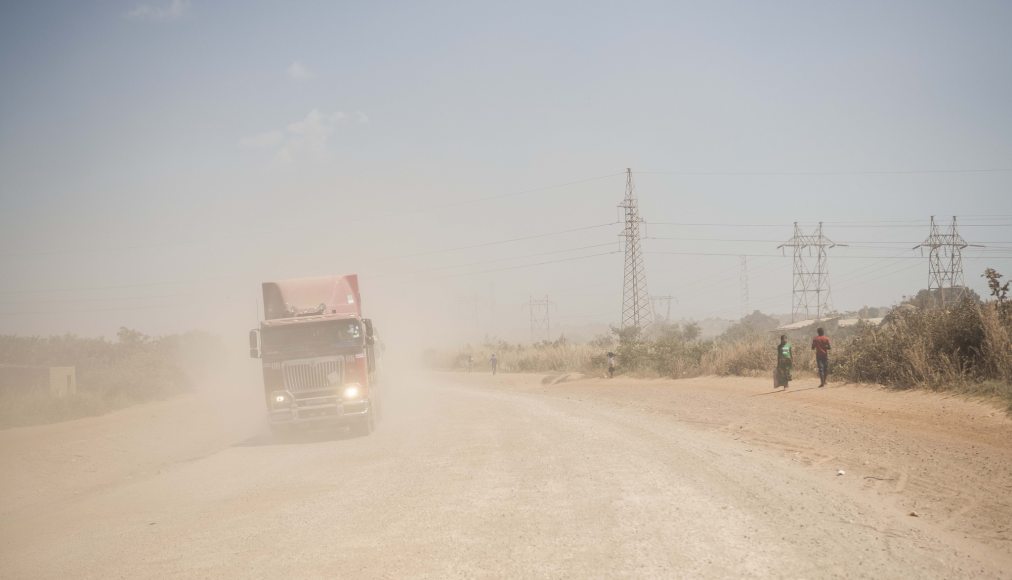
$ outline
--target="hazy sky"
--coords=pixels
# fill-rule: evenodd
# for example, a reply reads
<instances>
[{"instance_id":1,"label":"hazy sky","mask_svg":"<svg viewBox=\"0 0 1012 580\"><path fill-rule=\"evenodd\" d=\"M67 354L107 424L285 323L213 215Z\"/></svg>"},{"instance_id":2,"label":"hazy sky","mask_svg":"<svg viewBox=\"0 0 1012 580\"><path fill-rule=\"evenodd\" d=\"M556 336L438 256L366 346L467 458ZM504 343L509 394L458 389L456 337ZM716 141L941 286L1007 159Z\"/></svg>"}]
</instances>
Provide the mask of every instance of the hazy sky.
<instances>
[{"instance_id":1,"label":"hazy sky","mask_svg":"<svg viewBox=\"0 0 1012 580\"><path fill-rule=\"evenodd\" d=\"M852 246L831 251L832 302L841 309L891 304L927 285L927 261L909 248L927 235L927 217L959 215L966 240L990 245L965 252L966 281L983 293L980 271L989 264L1012 276L1012 4L1005 2L509 2L244 2L106 1L4 4L0 29L0 333L113 333L121 324L152 333L202 328L241 333L253 326L260 280L349 272L362 273L365 306L387 326L443 335L462 327L503 336L527 325L522 304L532 295L552 297L556 330L618 321L623 265L615 224L626 167L632 167L645 221L722 225L647 225L644 243L650 291L674 296L673 317L738 317L742 310L738 254L749 254L750 307L790 312L791 258L775 257L794 220L826 222L827 236ZM485 243L551 234L502 244Z\"/></svg>"}]
</instances>

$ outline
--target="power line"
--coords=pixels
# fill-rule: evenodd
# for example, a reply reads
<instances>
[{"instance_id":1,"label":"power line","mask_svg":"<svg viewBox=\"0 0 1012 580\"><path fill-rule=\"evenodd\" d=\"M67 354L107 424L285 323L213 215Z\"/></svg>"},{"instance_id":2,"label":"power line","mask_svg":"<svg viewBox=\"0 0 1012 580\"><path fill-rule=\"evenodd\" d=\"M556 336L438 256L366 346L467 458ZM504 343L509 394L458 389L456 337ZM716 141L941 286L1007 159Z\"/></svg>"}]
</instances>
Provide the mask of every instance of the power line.
<instances>
[{"instance_id":1,"label":"power line","mask_svg":"<svg viewBox=\"0 0 1012 580\"><path fill-rule=\"evenodd\" d=\"M687 290L695 288L704 284L709 288L719 288L727 286L737 278L740 280L738 273L722 276L715 276L705 275L695 276L691 281L680 283L676 288L681 295L688 294ZM758 271L763 272L757 277L761 277L772 272L771 266L775 266L775 263L768 261L759 268L755 268L755 261L753 261L751 273ZM763 259L772 258L783 258L779 255L762 256Z\"/></svg>"},{"instance_id":2,"label":"power line","mask_svg":"<svg viewBox=\"0 0 1012 580\"><path fill-rule=\"evenodd\" d=\"M535 239L539 239L576 232L584 231L616 225L620 222L610 222L600 224L545 233L483 243L433 250L383 258L384 261L415 257L487 247Z\"/></svg>"},{"instance_id":3,"label":"power line","mask_svg":"<svg viewBox=\"0 0 1012 580\"><path fill-rule=\"evenodd\" d=\"M175 294L162 295L142 296L113 297L91 298L71 298L55 299L33 300L9 301L0 301L0 304L11 306L22 305L29 305L59 303L105 302L161 299L194 296L192 293L177 293Z\"/></svg>"},{"instance_id":4,"label":"power line","mask_svg":"<svg viewBox=\"0 0 1012 580\"><path fill-rule=\"evenodd\" d=\"M899 256L894 256L882 257L885 262L875 261L863 265L845 274L840 278L836 278L839 283L841 281L848 282L855 279L863 279L871 274L897 267L905 261L912 257L904 254Z\"/></svg>"},{"instance_id":5,"label":"power line","mask_svg":"<svg viewBox=\"0 0 1012 580\"><path fill-rule=\"evenodd\" d=\"M83 248L79 247L19 252L1 252L0 257L26 257L72 253L106 253L144 249L193 245L203 245L247 239L250 235L259 236L290 232L291 229L254 232L243 236L230 236L223 238L196 240L154 242L141 244L120 245L96 248ZM356 219L355 221L359 223L432 212L450 208L480 203L579 185L623 175L619 172L532 188L506 193L453 202L427 205L423 207Z\"/></svg>"},{"instance_id":6,"label":"power line","mask_svg":"<svg viewBox=\"0 0 1012 580\"><path fill-rule=\"evenodd\" d=\"M642 174L672 175L695 176L831 176L854 175L906 175L929 174L969 174L992 173L1011 173L1012 169L1004 168L947 168L943 169L882 170L841 170L819 171L682 171L637 171Z\"/></svg>"},{"instance_id":7,"label":"power line","mask_svg":"<svg viewBox=\"0 0 1012 580\"><path fill-rule=\"evenodd\" d=\"M451 265L420 269L402 273L405 275L414 275L451 269L486 265L486 264L537 257L604 247L614 247L620 243L616 241L606 243L587 245L578 247L516 256L512 256ZM366 274L362 276L372 279L396 275L401 274L396 272L376 274Z\"/></svg>"},{"instance_id":8,"label":"power line","mask_svg":"<svg viewBox=\"0 0 1012 580\"><path fill-rule=\"evenodd\" d=\"M428 212L496 200L550 190L568 187L575 185L601 180L622 175L622 173L612 173L604 175L545 186L538 187L507 193L460 201L428 206L399 212L393 212L369 218L363 221L373 221L379 219L385 219Z\"/></svg>"},{"instance_id":9,"label":"power line","mask_svg":"<svg viewBox=\"0 0 1012 580\"><path fill-rule=\"evenodd\" d=\"M701 252L679 251L646 251L645 254L656 255L710 256L723 256L738 257L743 255L749 257L783 257L778 254L765 254L749 253L743 254L739 252ZM834 256L834 259L865 259L869 260L890 259L894 256L869 255L852 255L840 254ZM1012 258L1012 255L990 255L988 256L966 256L963 258L986 259L1007 259ZM920 256L902 256L899 258L915 260L923 259ZM837 244L838 248L843 244ZM895 250L895 248L889 248L888 249ZM981 251L986 250L981 247Z\"/></svg>"},{"instance_id":10,"label":"power line","mask_svg":"<svg viewBox=\"0 0 1012 580\"><path fill-rule=\"evenodd\" d=\"M720 242L761 243L779 243L780 240L774 239L734 238L715 238L709 237L705 238L695 237L648 236L645 236L641 239L652 240L693 241ZM905 241L849 240L841 243L845 243L849 245L856 244L888 244L906 246L919 243L915 241ZM999 242L980 242L984 244L999 245L1012 245L1012 242L1001 241Z\"/></svg>"},{"instance_id":11,"label":"power line","mask_svg":"<svg viewBox=\"0 0 1012 580\"><path fill-rule=\"evenodd\" d=\"M77 309L73 310L53 311L48 310L38 311L8 312L0 312L0 316L42 315L53 314L64 316L82 313L95 313L121 311L146 310L162 310L170 308L179 308L188 306L188 304L164 304L160 305L154 305L130 307L119 307L96 309L81 310Z\"/></svg>"},{"instance_id":12,"label":"power line","mask_svg":"<svg viewBox=\"0 0 1012 580\"><path fill-rule=\"evenodd\" d=\"M605 252L556 260L546 261L535 263L492 269L469 272L445 276L442 278L447 278L490 273L520 269L552 264L568 262L621 253L620 249L615 251Z\"/></svg>"},{"instance_id":13,"label":"power line","mask_svg":"<svg viewBox=\"0 0 1012 580\"><path fill-rule=\"evenodd\" d=\"M137 283L118 285L52 288L9 290L1 290L0 294L14 295L23 294L35 294L61 292L78 292L100 290L106 290L165 286L183 286L197 284L210 281L235 277L235 275L224 275L186 281L171 281L144 283Z\"/></svg>"},{"instance_id":14,"label":"power line","mask_svg":"<svg viewBox=\"0 0 1012 580\"><path fill-rule=\"evenodd\" d=\"M855 278L853 277L849 278L843 283L837 286L848 288L858 284L865 284L894 276L898 274L906 272L918 267L920 264L909 264L900 268L877 268L873 270L875 273L885 271L885 273L868 278L867 275Z\"/></svg>"},{"instance_id":15,"label":"power line","mask_svg":"<svg viewBox=\"0 0 1012 580\"><path fill-rule=\"evenodd\" d=\"M661 255L674 255L697 256L741 256L743 255L749 257L781 257L779 254L759 254L751 253L743 254L739 252L706 252L674 251L645 251L644 254Z\"/></svg>"},{"instance_id":16,"label":"power line","mask_svg":"<svg viewBox=\"0 0 1012 580\"><path fill-rule=\"evenodd\" d=\"M728 223L706 222L684 222L651 221L643 223L649 226L654 225L689 227L762 227L777 228L790 227L792 224L774 223ZM929 223L923 220L918 220L917 223L894 223L872 222L842 222L832 224L834 228L895 228L899 227L914 228L922 228ZM989 224L961 224L961 227L1012 227L1012 223L991 223ZM799 225L810 225L811 222L798 221ZM821 222L827 224L832 222Z\"/></svg>"}]
</instances>

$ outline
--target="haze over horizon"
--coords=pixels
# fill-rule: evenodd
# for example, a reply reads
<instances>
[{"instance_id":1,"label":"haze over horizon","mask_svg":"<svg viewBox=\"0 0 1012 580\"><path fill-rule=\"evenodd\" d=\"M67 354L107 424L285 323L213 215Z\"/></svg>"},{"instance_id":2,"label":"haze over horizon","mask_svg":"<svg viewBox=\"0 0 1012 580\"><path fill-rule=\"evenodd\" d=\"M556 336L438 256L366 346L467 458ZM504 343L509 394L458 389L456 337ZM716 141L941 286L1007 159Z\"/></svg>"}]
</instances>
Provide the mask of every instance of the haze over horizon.
<instances>
[{"instance_id":1,"label":"haze over horizon","mask_svg":"<svg viewBox=\"0 0 1012 580\"><path fill-rule=\"evenodd\" d=\"M384 327L405 335L460 341L525 329L528 298L550 295L558 330L618 322L624 264L617 235L625 167L632 168L646 229L646 267L651 294L675 296L671 318L740 317L739 255L748 255L750 308L777 314L791 309L791 260L775 248L792 235L792 222L825 222L827 236L847 246L831 250L829 263L834 305L841 310L892 304L928 285L928 261L911 248L927 236L929 215L946 224L956 214L965 240L987 246L964 251L965 282L983 296L985 266L1012 276L1012 7L1004 2L774 3L514 3L498 6L451 2L387 5L153 0L27 4L4 7L0 38L0 333L113 335L121 325L156 334L200 328L234 335L253 327L261 280L360 272L365 307Z\"/></svg>"}]
</instances>

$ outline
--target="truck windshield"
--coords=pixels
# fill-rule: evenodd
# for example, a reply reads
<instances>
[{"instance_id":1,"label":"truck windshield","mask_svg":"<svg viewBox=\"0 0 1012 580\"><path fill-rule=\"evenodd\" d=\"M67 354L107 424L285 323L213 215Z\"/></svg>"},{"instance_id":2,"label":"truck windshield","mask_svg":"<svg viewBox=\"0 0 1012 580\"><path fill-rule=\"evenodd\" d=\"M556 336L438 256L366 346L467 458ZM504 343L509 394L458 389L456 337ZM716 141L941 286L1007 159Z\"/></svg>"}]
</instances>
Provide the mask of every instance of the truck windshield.
<instances>
[{"instance_id":1,"label":"truck windshield","mask_svg":"<svg viewBox=\"0 0 1012 580\"><path fill-rule=\"evenodd\" d=\"M337 346L342 343L346 346L350 343L355 344L361 343L362 331L360 323L356 320L340 320L305 323L264 328L262 332L262 346L265 352L273 352L310 349L314 350Z\"/></svg>"}]
</instances>

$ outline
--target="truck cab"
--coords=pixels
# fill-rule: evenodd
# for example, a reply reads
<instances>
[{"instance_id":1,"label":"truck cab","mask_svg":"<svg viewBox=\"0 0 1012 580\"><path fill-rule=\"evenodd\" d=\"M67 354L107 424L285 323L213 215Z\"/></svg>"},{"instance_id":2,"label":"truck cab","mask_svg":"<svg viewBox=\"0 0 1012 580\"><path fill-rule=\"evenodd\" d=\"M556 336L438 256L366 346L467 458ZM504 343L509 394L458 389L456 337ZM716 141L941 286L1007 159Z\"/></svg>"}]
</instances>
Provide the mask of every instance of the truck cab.
<instances>
[{"instance_id":1,"label":"truck cab","mask_svg":"<svg viewBox=\"0 0 1012 580\"><path fill-rule=\"evenodd\" d=\"M250 334L250 355L262 361L263 391L271 427L276 434L282 435L299 428L336 426L345 426L364 436L373 430L379 409L378 384L379 354L378 339L373 321L361 316L357 277L353 275L263 283L265 319Z\"/></svg>"}]
</instances>

